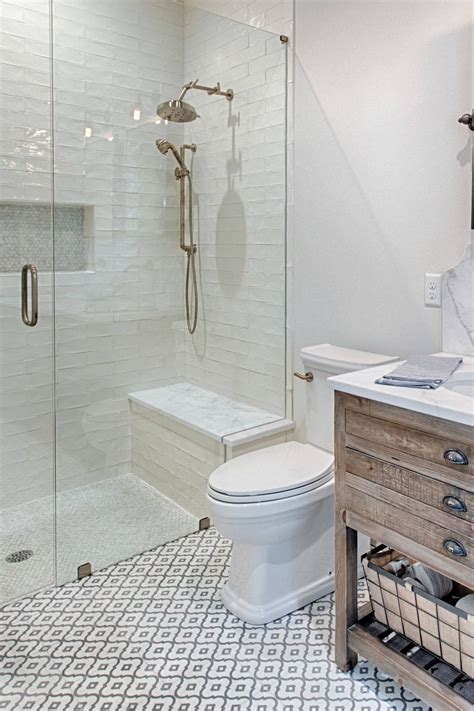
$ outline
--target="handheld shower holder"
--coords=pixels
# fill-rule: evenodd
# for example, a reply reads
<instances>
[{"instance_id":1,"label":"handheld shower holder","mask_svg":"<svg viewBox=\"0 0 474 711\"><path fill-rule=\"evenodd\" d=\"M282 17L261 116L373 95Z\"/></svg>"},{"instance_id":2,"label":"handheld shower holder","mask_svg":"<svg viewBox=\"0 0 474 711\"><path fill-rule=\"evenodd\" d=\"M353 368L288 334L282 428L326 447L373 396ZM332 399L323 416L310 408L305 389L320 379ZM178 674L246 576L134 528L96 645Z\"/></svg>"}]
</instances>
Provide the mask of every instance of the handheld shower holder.
<instances>
[{"instance_id":1,"label":"handheld shower holder","mask_svg":"<svg viewBox=\"0 0 474 711\"><path fill-rule=\"evenodd\" d=\"M175 178L178 181L185 177L189 176L191 174L190 173L189 169L185 168L176 167L174 172Z\"/></svg>"}]
</instances>

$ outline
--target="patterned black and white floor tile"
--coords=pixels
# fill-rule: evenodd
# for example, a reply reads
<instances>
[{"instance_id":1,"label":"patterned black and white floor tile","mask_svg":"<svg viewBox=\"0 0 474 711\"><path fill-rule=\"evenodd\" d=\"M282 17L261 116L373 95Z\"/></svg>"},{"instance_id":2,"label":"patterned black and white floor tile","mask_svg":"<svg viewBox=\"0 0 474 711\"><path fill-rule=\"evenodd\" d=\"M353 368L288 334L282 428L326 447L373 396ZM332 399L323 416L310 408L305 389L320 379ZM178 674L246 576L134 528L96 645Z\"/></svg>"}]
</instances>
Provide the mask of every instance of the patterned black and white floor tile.
<instances>
[{"instance_id":1,"label":"patterned black and white floor tile","mask_svg":"<svg viewBox=\"0 0 474 711\"><path fill-rule=\"evenodd\" d=\"M226 611L220 601L219 589L225 579L231 546L213 529L178 540L110 567L78 582L41 592L6 606L0 612L0 709L11 711L356 711L428 711L428 707L368 663L361 662L351 674L340 674L333 661L334 613L332 595L263 627L248 626Z\"/></svg>"}]
</instances>

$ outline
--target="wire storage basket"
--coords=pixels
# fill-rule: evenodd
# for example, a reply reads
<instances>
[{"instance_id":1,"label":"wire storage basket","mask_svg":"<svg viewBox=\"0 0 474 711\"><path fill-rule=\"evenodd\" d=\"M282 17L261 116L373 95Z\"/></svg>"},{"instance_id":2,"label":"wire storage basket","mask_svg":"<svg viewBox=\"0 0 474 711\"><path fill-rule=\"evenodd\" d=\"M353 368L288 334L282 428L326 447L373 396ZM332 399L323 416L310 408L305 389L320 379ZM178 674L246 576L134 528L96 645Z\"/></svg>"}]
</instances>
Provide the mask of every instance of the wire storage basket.
<instances>
[{"instance_id":1,"label":"wire storage basket","mask_svg":"<svg viewBox=\"0 0 474 711\"><path fill-rule=\"evenodd\" d=\"M362 561L367 580L370 598L374 614L378 621L423 647L469 676L474 678L474 616L457 607L449 601L439 599L397 576L384 568L391 562L406 557L395 550L381 545L363 556ZM458 597L473 592L463 586L455 584L454 592Z\"/></svg>"}]
</instances>

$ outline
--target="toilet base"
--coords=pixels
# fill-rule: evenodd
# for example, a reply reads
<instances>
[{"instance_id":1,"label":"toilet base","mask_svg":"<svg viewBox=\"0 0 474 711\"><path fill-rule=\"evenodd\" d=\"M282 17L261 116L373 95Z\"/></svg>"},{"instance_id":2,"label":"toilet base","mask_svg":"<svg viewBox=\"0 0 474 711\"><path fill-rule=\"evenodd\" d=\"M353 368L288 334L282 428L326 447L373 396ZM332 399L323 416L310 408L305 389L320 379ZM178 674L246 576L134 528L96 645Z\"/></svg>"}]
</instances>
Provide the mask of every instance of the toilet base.
<instances>
[{"instance_id":1,"label":"toilet base","mask_svg":"<svg viewBox=\"0 0 474 711\"><path fill-rule=\"evenodd\" d=\"M233 541L229 576L221 591L222 602L231 613L249 624L260 625L273 621L302 607L333 591L335 566L334 485L332 479L316 489L286 499L259 503L242 504L226 503L209 497L211 515L220 534ZM364 553L368 548L366 536L359 536L359 550Z\"/></svg>"},{"instance_id":2,"label":"toilet base","mask_svg":"<svg viewBox=\"0 0 474 711\"><path fill-rule=\"evenodd\" d=\"M335 591L335 575L331 574L287 595L283 595L279 598L264 606L251 604L236 593L229 581L224 584L221 590L221 599L226 608L237 617L248 624L257 625L262 625L278 619L307 605ZM361 564L357 572L358 579L365 575Z\"/></svg>"},{"instance_id":3,"label":"toilet base","mask_svg":"<svg viewBox=\"0 0 474 711\"><path fill-rule=\"evenodd\" d=\"M221 591L221 599L227 609L237 617L247 623L255 625L262 625L282 617L320 598L334 590L334 574L314 582L298 590L273 600L268 605L253 605L239 596L233 589L230 583L226 582Z\"/></svg>"},{"instance_id":4,"label":"toilet base","mask_svg":"<svg viewBox=\"0 0 474 711\"><path fill-rule=\"evenodd\" d=\"M315 502L298 516L291 512L276 517L273 530L265 519L260 524L260 540L253 529L248 540L234 540L230 565L229 577L222 590L222 600L225 606L240 619L250 624L261 625L281 617L312 602L330 592L334 589L334 529L333 498L332 494ZM269 540L264 539L264 531L268 534L273 531L274 537Z\"/></svg>"}]
</instances>

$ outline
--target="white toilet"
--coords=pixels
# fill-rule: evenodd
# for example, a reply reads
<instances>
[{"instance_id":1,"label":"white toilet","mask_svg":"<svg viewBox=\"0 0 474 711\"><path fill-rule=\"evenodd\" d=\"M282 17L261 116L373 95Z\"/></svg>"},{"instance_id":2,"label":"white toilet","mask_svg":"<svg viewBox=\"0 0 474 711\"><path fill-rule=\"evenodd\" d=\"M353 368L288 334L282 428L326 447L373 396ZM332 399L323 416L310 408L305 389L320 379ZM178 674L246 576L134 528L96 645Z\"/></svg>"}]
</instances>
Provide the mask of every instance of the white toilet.
<instances>
[{"instance_id":1,"label":"white toilet","mask_svg":"<svg viewBox=\"0 0 474 711\"><path fill-rule=\"evenodd\" d=\"M323 344L302 349L300 353L306 373L310 373L314 378L306 384L306 419L308 444L290 442L262 449L236 458L218 467L209 477L208 498L211 520L222 535L232 540L233 544L229 577L222 590L222 601L229 610L243 621L254 624L263 624L289 613L334 590L334 508L333 393L326 381L328 377L391 362L397 358ZM366 540L362 545L364 551L368 545Z\"/></svg>"}]
</instances>

